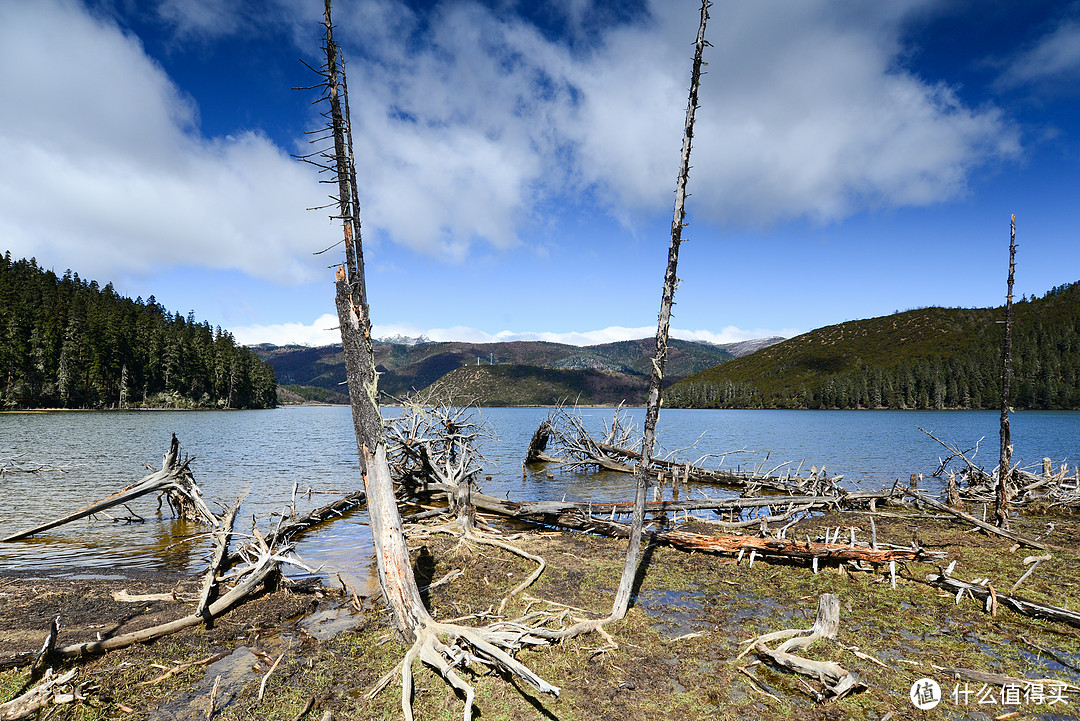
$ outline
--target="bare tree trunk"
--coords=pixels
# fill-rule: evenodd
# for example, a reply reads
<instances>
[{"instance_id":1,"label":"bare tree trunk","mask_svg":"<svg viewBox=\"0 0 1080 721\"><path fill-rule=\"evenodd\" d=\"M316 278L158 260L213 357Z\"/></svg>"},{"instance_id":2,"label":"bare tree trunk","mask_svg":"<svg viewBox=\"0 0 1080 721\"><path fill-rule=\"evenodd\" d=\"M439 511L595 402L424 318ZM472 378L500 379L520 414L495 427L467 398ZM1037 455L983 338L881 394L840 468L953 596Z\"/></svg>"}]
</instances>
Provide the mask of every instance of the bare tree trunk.
<instances>
[{"instance_id":1,"label":"bare tree trunk","mask_svg":"<svg viewBox=\"0 0 1080 721\"><path fill-rule=\"evenodd\" d=\"M682 239L682 230L685 224L685 202L695 114L698 104L698 94L701 72L703 51L706 44L705 33L711 2L702 0L699 24L684 131L680 171L678 176L668 259L664 282L648 398L641 455L635 474L637 483L631 531L624 569L613 606L612 617L618 619L624 616L628 607L639 556L650 462L655 441L655 429L659 411L664 369L666 363L669 329L674 293L678 280L676 275L679 249Z\"/></svg>"},{"instance_id":2,"label":"bare tree trunk","mask_svg":"<svg viewBox=\"0 0 1080 721\"><path fill-rule=\"evenodd\" d=\"M409 641L414 640L416 629L430 620L416 585L405 540L386 454L385 435L377 399L377 377L373 354L369 310L366 295L354 166L346 139L352 134L342 110L343 87L336 44L333 39L330 0L325 0L326 83L330 102L338 196L339 217L342 221L346 262L337 272L335 301L340 326L355 433L367 499L382 591L393 612L395 628Z\"/></svg>"},{"instance_id":3,"label":"bare tree trunk","mask_svg":"<svg viewBox=\"0 0 1080 721\"><path fill-rule=\"evenodd\" d=\"M1012 450L1009 417L1009 403L1011 375L1011 349L1012 307L1015 261L1015 215L1012 214L1010 228L1010 254L1005 312L1005 332L1003 348L1003 359L1000 428L1000 459L995 501L995 524L999 527L1003 527L1007 524L1008 510L1008 481L1011 475L1011 462Z\"/></svg>"}]
</instances>

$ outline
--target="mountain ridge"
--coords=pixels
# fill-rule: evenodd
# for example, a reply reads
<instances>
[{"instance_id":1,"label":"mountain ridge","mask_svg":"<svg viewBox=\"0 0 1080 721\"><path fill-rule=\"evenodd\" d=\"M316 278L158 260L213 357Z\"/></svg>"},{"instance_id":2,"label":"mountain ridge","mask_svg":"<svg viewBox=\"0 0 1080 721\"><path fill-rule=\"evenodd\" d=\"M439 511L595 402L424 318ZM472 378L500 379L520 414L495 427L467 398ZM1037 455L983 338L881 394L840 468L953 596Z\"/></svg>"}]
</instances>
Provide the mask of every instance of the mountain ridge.
<instances>
[{"instance_id":1,"label":"mountain ridge","mask_svg":"<svg viewBox=\"0 0 1080 721\"><path fill-rule=\"evenodd\" d=\"M584 346L538 341L517 341L478 343L456 341L426 342L374 342L374 349L381 390L394 397L425 388L462 368L509 366L524 369L519 371L481 371L456 378L475 390L484 390L480 377L487 377L499 387L499 404L522 405L547 404L536 399L551 395L536 392L535 378L546 378L553 388L562 388L585 404L632 403L643 402L655 339L645 338ZM296 397L318 402L347 402L343 359L339 345L314 347L255 345L254 350L273 367L284 393L283 402L295 402ZM719 345L673 339L669 344L668 377L671 382L735 357L728 344L740 351L748 347L745 342ZM482 392L472 394L481 405L492 405ZM512 389L516 378L522 385L519 398ZM392 341L412 341L416 339L396 338Z\"/></svg>"}]
</instances>

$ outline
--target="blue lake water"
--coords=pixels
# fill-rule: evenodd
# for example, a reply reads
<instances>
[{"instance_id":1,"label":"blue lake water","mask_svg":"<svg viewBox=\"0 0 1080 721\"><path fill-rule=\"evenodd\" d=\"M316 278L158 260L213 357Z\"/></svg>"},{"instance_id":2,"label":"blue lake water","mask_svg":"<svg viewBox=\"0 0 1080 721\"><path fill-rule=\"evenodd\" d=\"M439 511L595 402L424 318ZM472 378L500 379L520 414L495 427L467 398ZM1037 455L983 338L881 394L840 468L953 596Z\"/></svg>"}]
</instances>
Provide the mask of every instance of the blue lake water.
<instances>
[{"instance_id":1,"label":"blue lake water","mask_svg":"<svg viewBox=\"0 0 1080 721\"><path fill-rule=\"evenodd\" d=\"M290 407L272 410L232 412L210 411L56 412L0 414L0 458L70 467L64 473L12 474L0 478L0 537L71 511L107 495L147 474L143 462L159 465L172 433L177 435L186 453L195 457L191 467L211 508L245 497L237 529L267 528L290 502L295 482L298 488L297 510L302 512L361 486L348 407ZM968 449L983 439L976 460L989 467L997 457L998 413L987 411L777 411L679 409L661 412L658 436L662 449L685 449L678 457L692 462L706 455L727 453L723 467L774 467L784 463L825 466L830 474L842 474L851 486L878 488L916 472L932 474L945 450L918 429L922 428ZM158 514L156 501L146 497L129 505L143 522L119 524L103 517L75 522L22 542L0 544L0 569L117 568L159 568L192 571L201 567L208 545L201 528ZM521 461L530 437L549 410L490 408L478 412L499 437L484 448L488 463L480 484L486 493L516 499L630 500L633 480L625 474L556 471L550 480L545 468L522 469ZM1020 412L1011 416L1015 461L1038 466L1044 456L1073 466L1080 456L1080 412ZM365 577L372 546L362 510L304 539L297 550L306 562L357 578ZM581 409L586 426L600 435L611 409ZM722 496L722 490L705 488L694 491ZM644 411L629 409L640 426ZM715 467L719 459L710 456L701 464ZM130 515L122 508L110 512L115 516ZM386 408L388 417L400 409Z\"/></svg>"}]
</instances>

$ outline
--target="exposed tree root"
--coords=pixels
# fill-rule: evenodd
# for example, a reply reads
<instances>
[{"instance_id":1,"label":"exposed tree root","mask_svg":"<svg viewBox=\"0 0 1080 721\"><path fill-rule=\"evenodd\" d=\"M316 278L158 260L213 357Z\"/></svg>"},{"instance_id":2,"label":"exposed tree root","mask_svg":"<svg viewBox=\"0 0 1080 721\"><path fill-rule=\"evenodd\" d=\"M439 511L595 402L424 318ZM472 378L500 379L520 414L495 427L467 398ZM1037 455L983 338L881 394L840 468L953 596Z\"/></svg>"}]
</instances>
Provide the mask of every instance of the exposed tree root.
<instances>
[{"instance_id":1,"label":"exposed tree root","mask_svg":"<svg viewBox=\"0 0 1080 721\"><path fill-rule=\"evenodd\" d=\"M856 674L831 661L817 661L804 658L791 652L809 646L821 638L836 640L839 624L839 600L835 595L826 593L820 596L817 616L811 629L805 631L792 629L768 633L748 641L748 646L737 659L752 650L764 661L780 668L817 679L824 685L827 697L838 699L865 687ZM775 649L770 649L766 644L784 638L788 639Z\"/></svg>"}]
</instances>

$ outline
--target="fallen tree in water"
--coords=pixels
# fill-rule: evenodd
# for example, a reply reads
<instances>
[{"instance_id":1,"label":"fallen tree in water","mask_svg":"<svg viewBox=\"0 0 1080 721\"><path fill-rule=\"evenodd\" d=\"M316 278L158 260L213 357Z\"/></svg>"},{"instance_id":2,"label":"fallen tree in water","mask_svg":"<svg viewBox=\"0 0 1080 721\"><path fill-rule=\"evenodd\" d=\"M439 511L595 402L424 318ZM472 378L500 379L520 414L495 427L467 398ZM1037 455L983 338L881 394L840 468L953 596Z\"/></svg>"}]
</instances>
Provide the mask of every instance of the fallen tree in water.
<instances>
[{"instance_id":1,"label":"fallen tree in water","mask_svg":"<svg viewBox=\"0 0 1080 721\"><path fill-rule=\"evenodd\" d=\"M168 452L164 455L161 469L122 489L116 493L67 515L5 537L0 542L17 541L70 522L96 514L146 495L155 493L160 494L181 517L213 526L217 525L218 519L203 501L201 491L189 469L190 457L181 462L179 455L179 443L174 433Z\"/></svg>"},{"instance_id":2,"label":"fallen tree in water","mask_svg":"<svg viewBox=\"0 0 1080 721\"><path fill-rule=\"evenodd\" d=\"M1055 509L1080 509L1080 466L1069 467L1064 461L1056 469L1051 457L1041 459L1041 473L1035 473L1028 469L1013 465L1007 473L1005 489L1009 506L1015 508ZM989 472L975 462L982 439L972 447L965 450L955 443L947 442L920 427L921 431L949 451L933 475L947 479L951 505L970 504L975 505L996 504L1001 466L997 465Z\"/></svg>"},{"instance_id":3,"label":"fallen tree in water","mask_svg":"<svg viewBox=\"0 0 1080 721\"><path fill-rule=\"evenodd\" d=\"M605 421L603 439L596 440L586 428L580 412L560 406L552 410L534 432L526 453L525 463L556 463L570 470L589 467L631 474L642 460L640 452L632 450L632 446L640 444L631 419L618 407L610 424ZM648 473L656 478L661 486L669 483L674 487L679 484L704 483L740 488L750 495L765 491L810 495L838 493L843 476L830 476L814 465L806 475L800 475L801 465L792 472L792 462L784 462L766 470L769 454L751 471L723 469L722 464L726 456L743 451L720 454L721 465L710 469L700 464L711 454L691 462L672 459L676 451L663 456L649 456Z\"/></svg>"}]
</instances>

